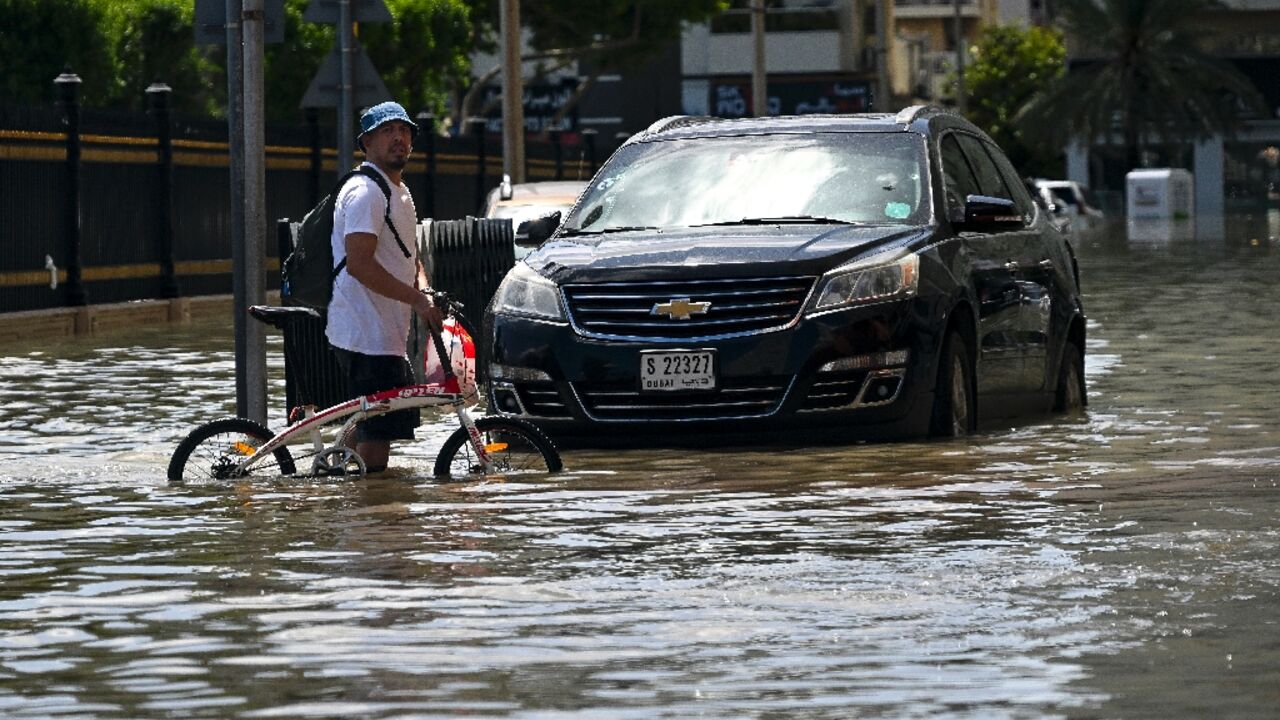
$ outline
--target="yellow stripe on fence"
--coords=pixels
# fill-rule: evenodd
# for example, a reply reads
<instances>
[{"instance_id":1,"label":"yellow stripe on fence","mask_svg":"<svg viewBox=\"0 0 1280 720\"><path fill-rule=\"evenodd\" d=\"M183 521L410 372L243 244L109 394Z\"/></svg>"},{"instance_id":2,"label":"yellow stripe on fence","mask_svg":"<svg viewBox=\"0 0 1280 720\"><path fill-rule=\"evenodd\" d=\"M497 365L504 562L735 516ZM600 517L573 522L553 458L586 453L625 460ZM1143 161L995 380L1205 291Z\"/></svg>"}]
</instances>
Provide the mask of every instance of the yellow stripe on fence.
<instances>
[{"instance_id":1,"label":"yellow stripe on fence","mask_svg":"<svg viewBox=\"0 0 1280 720\"><path fill-rule=\"evenodd\" d=\"M81 136L84 146L81 151L83 162L105 164L157 164L159 160L158 140L154 138L86 134ZM0 130L0 160L13 160L58 162L66 160L66 133L58 133ZM224 142L177 139L172 141L174 165L186 167L227 167L229 163L227 154L228 144ZM270 145L265 147L267 170L310 170L311 148L302 146ZM436 157L437 173L448 175L474 175L477 165L476 156L457 153L438 153ZM528 163L531 177L548 178L554 175L554 160L530 159ZM336 171L336 149L322 148L322 172ZM427 166L425 152L414 152L407 169L414 173L424 173ZM492 155L486 158L485 172L488 176L500 174L503 168L501 155ZM55 145L29 145L24 143L59 143ZM567 169L573 164L567 159L562 165ZM16 143L4 143L5 139Z\"/></svg>"},{"instance_id":2,"label":"yellow stripe on fence","mask_svg":"<svg viewBox=\"0 0 1280 720\"><path fill-rule=\"evenodd\" d=\"M157 278L163 276L159 262L117 265L87 267L82 269L82 280L86 282ZM214 259L215 260L180 261L175 263L175 273L180 276L191 276L231 274L234 262L229 259ZM47 286L51 280L49 270L0 272L0 288ZM266 258L263 269L277 272L281 266L277 258ZM58 269L58 284L64 284L67 280L66 269Z\"/></svg>"}]
</instances>

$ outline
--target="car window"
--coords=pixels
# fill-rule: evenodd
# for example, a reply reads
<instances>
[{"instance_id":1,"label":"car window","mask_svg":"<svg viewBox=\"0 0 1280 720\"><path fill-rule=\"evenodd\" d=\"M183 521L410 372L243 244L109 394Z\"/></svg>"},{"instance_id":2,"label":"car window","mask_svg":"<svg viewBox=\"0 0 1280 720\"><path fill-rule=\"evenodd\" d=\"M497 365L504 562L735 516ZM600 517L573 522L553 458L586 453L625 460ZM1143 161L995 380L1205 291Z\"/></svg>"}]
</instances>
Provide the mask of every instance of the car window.
<instances>
[{"instance_id":1,"label":"car window","mask_svg":"<svg viewBox=\"0 0 1280 720\"><path fill-rule=\"evenodd\" d=\"M992 160L982 142L978 138L964 134L955 134L976 175L981 194L997 198L1012 199L1012 194L995 164Z\"/></svg>"},{"instance_id":2,"label":"car window","mask_svg":"<svg viewBox=\"0 0 1280 720\"><path fill-rule=\"evenodd\" d=\"M1058 187L1049 189L1057 203L1075 206L1078 204L1075 194L1070 188L1064 187Z\"/></svg>"},{"instance_id":3,"label":"car window","mask_svg":"<svg viewBox=\"0 0 1280 720\"><path fill-rule=\"evenodd\" d=\"M1025 183L1018 175L1012 164L1004 153L997 146L983 142L984 146L1000 172L1020 214L1030 222L1035 214L1034 201Z\"/></svg>"},{"instance_id":4,"label":"car window","mask_svg":"<svg viewBox=\"0 0 1280 720\"><path fill-rule=\"evenodd\" d=\"M648 141L624 146L603 167L563 227L590 233L630 227L672 228L734 223L754 219L812 217L851 223L894 224L927 224L931 215L923 138L912 133L795 133Z\"/></svg>"},{"instance_id":5,"label":"car window","mask_svg":"<svg viewBox=\"0 0 1280 720\"><path fill-rule=\"evenodd\" d=\"M981 194L977 180L953 134L947 134L941 139L940 150L944 176L944 185L949 213L953 214L957 211L963 212L965 198L971 194Z\"/></svg>"}]
</instances>

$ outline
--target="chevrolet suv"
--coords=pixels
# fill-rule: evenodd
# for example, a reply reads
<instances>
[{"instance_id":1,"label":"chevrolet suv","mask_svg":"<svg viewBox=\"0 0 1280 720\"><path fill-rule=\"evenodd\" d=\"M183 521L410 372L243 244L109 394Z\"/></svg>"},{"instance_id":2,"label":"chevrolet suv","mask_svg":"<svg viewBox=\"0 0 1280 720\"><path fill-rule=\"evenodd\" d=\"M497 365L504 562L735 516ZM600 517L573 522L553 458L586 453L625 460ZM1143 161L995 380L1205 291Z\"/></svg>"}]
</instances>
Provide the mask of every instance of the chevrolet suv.
<instances>
[{"instance_id":1,"label":"chevrolet suv","mask_svg":"<svg viewBox=\"0 0 1280 720\"><path fill-rule=\"evenodd\" d=\"M547 241L508 272L486 313L485 332L491 348L489 410L524 417L558 436L652 431L686 437L754 429L818 427L858 436L957 436L971 431L988 418L1084 407L1085 322L1075 258L1067 238L1032 199L1010 162L988 136L955 113L915 106L894 114L778 117L738 120L680 117L661 120L623 144L600 170L562 222L556 213L529 223L530 239Z\"/></svg>"}]
</instances>

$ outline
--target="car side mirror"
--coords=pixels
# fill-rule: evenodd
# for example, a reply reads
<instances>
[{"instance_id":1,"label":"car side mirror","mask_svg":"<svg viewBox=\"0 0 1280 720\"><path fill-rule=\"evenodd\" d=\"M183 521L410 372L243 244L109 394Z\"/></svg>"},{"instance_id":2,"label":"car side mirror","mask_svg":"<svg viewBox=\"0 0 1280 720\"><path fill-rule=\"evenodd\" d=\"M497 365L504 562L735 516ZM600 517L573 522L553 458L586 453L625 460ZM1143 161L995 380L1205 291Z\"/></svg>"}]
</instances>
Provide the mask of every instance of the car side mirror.
<instances>
[{"instance_id":1,"label":"car side mirror","mask_svg":"<svg viewBox=\"0 0 1280 720\"><path fill-rule=\"evenodd\" d=\"M562 213L558 210L521 223L515 230L515 244L524 247L537 247L550 237L560 223Z\"/></svg>"},{"instance_id":2,"label":"car side mirror","mask_svg":"<svg viewBox=\"0 0 1280 720\"><path fill-rule=\"evenodd\" d=\"M963 220L960 224L962 229L973 231L995 231L1021 228L1025 221L1019 213L1013 200L983 195L968 195L965 202Z\"/></svg>"}]
</instances>

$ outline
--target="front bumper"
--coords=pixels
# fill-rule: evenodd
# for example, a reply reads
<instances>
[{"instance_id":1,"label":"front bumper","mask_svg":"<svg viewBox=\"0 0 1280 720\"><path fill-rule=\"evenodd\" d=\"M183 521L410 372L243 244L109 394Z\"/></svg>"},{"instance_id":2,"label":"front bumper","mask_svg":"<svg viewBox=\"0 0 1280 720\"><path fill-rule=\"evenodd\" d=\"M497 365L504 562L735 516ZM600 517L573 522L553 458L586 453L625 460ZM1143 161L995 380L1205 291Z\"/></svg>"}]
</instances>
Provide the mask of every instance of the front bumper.
<instances>
[{"instance_id":1,"label":"front bumper","mask_svg":"<svg viewBox=\"0 0 1280 720\"><path fill-rule=\"evenodd\" d=\"M492 412L525 417L556 436L628 433L671 433L679 426L714 432L786 427L805 428L833 426L886 430L891 435L917 435L926 432L936 378L937 339L916 302L908 300L803 317L785 329L738 337L671 341L608 341L583 338L569 326L504 315L491 316L488 330L491 343L489 405ZM707 391L641 392L639 374L641 350L713 350L716 364L716 389Z\"/></svg>"}]
</instances>

